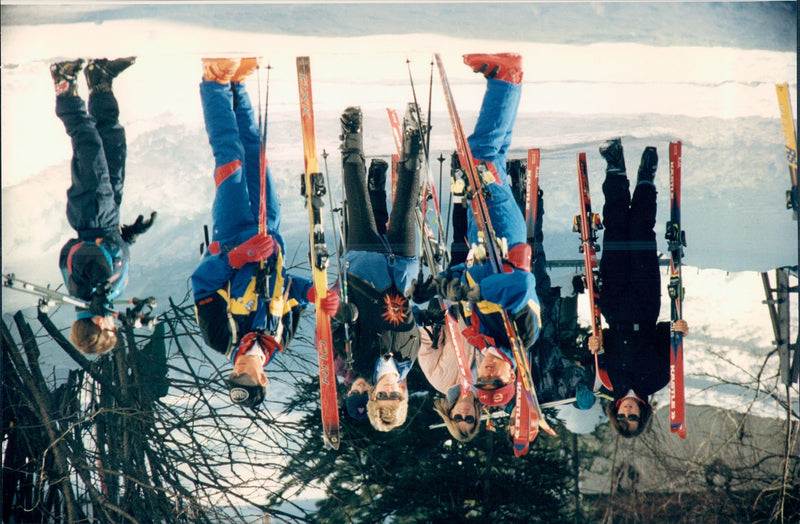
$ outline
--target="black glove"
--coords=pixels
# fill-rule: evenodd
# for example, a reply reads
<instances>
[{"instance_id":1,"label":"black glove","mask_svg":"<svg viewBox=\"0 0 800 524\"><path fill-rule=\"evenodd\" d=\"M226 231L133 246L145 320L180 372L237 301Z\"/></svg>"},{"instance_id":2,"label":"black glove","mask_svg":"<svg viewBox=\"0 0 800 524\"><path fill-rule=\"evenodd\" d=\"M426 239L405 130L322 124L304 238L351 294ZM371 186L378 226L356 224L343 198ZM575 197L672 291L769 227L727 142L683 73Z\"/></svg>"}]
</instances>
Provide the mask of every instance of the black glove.
<instances>
[{"instance_id":1,"label":"black glove","mask_svg":"<svg viewBox=\"0 0 800 524\"><path fill-rule=\"evenodd\" d=\"M437 287L433 275L430 275L421 282L419 284L416 279L412 281L412 287L411 298L414 303L421 304L429 301L437 294Z\"/></svg>"},{"instance_id":2,"label":"black glove","mask_svg":"<svg viewBox=\"0 0 800 524\"><path fill-rule=\"evenodd\" d=\"M439 304L431 303L427 309L421 310L415 314L415 318L421 326L431 326L442 325L444 322L444 316L445 312L437 305Z\"/></svg>"},{"instance_id":3,"label":"black glove","mask_svg":"<svg viewBox=\"0 0 800 524\"><path fill-rule=\"evenodd\" d=\"M149 230L153 223L158 213L154 211L151 214L149 219L145 220L143 215L139 215L133 224L129 225L123 225L121 228L121 236L126 243L130 244L134 243L137 237Z\"/></svg>"},{"instance_id":4,"label":"black glove","mask_svg":"<svg viewBox=\"0 0 800 524\"><path fill-rule=\"evenodd\" d=\"M463 284L459 278L436 277L436 283L437 293L442 297L449 301L456 302L462 301L477 302L481 301L480 285L476 284L471 287L465 284Z\"/></svg>"},{"instance_id":5,"label":"black glove","mask_svg":"<svg viewBox=\"0 0 800 524\"><path fill-rule=\"evenodd\" d=\"M110 286L106 283L98 286L93 294L89 304L89 311L95 316L106 316L108 311L107 304L108 306L108 301L107 294Z\"/></svg>"}]
</instances>

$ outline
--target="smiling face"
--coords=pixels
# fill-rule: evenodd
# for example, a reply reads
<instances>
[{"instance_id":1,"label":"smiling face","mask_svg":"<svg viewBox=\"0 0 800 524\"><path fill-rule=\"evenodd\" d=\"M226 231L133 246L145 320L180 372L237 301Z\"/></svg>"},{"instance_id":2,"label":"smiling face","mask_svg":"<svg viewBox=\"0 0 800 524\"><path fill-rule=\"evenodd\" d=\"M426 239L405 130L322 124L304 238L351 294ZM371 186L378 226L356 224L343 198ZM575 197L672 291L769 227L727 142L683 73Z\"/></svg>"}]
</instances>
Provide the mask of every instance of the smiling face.
<instances>
[{"instance_id":1,"label":"smiling face","mask_svg":"<svg viewBox=\"0 0 800 524\"><path fill-rule=\"evenodd\" d=\"M477 379L489 381L493 379L499 379L503 384L507 384L511 382L513 378L513 371L510 363L504 359L491 354L487 354L479 366L477 375Z\"/></svg>"},{"instance_id":2,"label":"smiling face","mask_svg":"<svg viewBox=\"0 0 800 524\"><path fill-rule=\"evenodd\" d=\"M263 368L261 355L240 355L236 360L233 371L231 375L231 379L236 379L247 385L259 385L265 387L269 383Z\"/></svg>"},{"instance_id":3,"label":"smiling face","mask_svg":"<svg viewBox=\"0 0 800 524\"><path fill-rule=\"evenodd\" d=\"M455 423L459 430L465 433L471 433L479 421L479 413L476 409L474 395L471 394L459 399L453 407L450 413L450 418ZM472 422L466 420L469 416Z\"/></svg>"},{"instance_id":4,"label":"smiling face","mask_svg":"<svg viewBox=\"0 0 800 524\"><path fill-rule=\"evenodd\" d=\"M368 392L370 388L370 385L364 378L358 377L352 384L348 393L348 395L355 394L362 394Z\"/></svg>"},{"instance_id":5,"label":"smiling face","mask_svg":"<svg viewBox=\"0 0 800 524\"><path fill-rule=\"evenodd\" d=\"M628 431L636 431L639 425L639 421L641 417L641 408L639 402L632 398L625 398L621 401L617 411L617 419L621 421L626 421L628 426ZM631 420L632 416L636 418L636 420Z\"/></svg>"},{"instance_id":6,"label":"smiling face","mask_svg":"<svg viewBox=\"0 0 800 524\"><path fill-rule=\"evenodd\" d=\"M398 402L404 397L405 393L404 389L398 381L399 377L398 373L388 373L380 377L371 394L371 398L378 403L379 406Z\"/></svg>"}]
</instances>

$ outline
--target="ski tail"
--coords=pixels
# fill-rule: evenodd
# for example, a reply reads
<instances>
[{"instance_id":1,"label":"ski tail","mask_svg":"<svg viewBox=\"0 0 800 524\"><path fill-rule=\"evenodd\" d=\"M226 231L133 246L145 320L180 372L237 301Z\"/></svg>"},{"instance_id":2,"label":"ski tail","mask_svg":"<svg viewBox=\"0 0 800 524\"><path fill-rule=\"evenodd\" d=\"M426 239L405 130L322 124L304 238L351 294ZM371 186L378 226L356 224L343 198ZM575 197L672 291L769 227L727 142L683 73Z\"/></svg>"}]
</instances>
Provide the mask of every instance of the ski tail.
<instances>
[{"instance_id":1,"label":"ski tail","mask_svg":"<svg viewBox=\"0 0 800 524\"><path fill-rule=\"evenodd\" d=\"M792 187L787 193L787 208L793 209L794 213L794 219L798 221L798 213L800 213L800 194L798 194L798 177L797 170L798 166L797 151L797 142L790 97L787 83L776 84L776 88L781 118L785 149Z\"/></svg>"},{"instance_id":2,"label":"ski tail","mask_svg":"<svg viewBox=\"0 0 800 524\"><path fill-rule=\"evenodd\" d=\"M304 151L305 171L302 178L301 191L305 198L309 216L309 249L314 286L316 293L315 314L316 320L315 343L318 353L321 408L324 439L327 446L338 449L339 445L339 424L337 386L334 365L334 358L330 318L322 309L321 302L327 295L327 269L329 258L325 241L325 236L321 213L322 197L326 191L323 175L319 170L317 155L310 66L309 57L298 57L296 61L297 65L298 85Z\"/></svg>"},{"instance_id":3,"label":"ski tail","mask_svg":"<svg viewBox=\"0 0 800 524\"><path fill-rule=\"evenodd\" d=\"M686 244L685 237L681 224L681 180L682 146L681 142L671 142L669 148L671 215L670 220L667 224L666 237L670 254L670 272L668 288L671 305L671 318L673 322L682 318L682 304L684 293L681 271L683 248ZM671 335L670 370L670 429L672 433L677 433L682 439L686 438L683 353L683 335L679 332L673 331Z\"/></svg>"},{"instance_id":4,"label":"ski tail","mask_svg":"<svg viewBox=\"0 0 800 524\"><path fill-rule=\"evenodd\" d=\"M597 254L599 247L596 232L603 228L599 215L592 212L587 165L586 153L578 153L577 162L580 214L575 217L574 230L580 233L581 239L581 245L580 249L584 258L585 278L587 294L590 302L591 326L592 335L600 339L600 347L594 356L595 362L595 375L594 392L598 391L603 387L610 391L614 390L604 364L602 338L603 336L601 314L599 303L600 290L598 284L599 272Z\"/></svg>"}]
</instances>

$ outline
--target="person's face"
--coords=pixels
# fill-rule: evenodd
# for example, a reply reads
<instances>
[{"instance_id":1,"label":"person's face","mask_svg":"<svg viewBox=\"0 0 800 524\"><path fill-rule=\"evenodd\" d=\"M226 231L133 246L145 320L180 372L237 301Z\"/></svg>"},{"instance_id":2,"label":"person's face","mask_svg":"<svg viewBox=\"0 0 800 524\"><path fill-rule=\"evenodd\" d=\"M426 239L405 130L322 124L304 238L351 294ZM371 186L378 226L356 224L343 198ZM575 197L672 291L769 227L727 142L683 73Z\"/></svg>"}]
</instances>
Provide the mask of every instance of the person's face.
<instances>
[{"instance_id":1,"label":"person's face","mask_svg":"<svg viewBox=\"0 0 800 524\"><path fill-rule=\"evenodd\" d=\"M109 315L110 316L96 316L92 317L93 323L98 326L101 330L116 333L117 329L114 321L114 317Z\"/></svg>"},{"instance_id":2,"label":"person's face","mask_svg":"<svg viewBox=\"0 0 800 524\"><path fill-rule=\"evenodd\" d=\"M639 422L639 418L641 415L641 408L638 402L632 398L624 398L619 405L617 412L617 419L620 420L624 417L627 421L629 430L634 431L638 428ZM635 422L628 417L636 417Z\"/></svg>"},{"instance_id":3,"label":"person's face","mask_svg":"<svg viewBox=\"0 0 800 524\"><path fill-rule=\"evenodd\" d=\"M460 431L468 433L472 431L479 422L479 413L475 410L474 396L471 394L459 399L453 407L450 413L450 419L453 420Z\"/></svg>"},{"instance_id":4,"label":"person's face","mask_svg":"<svg viewBox=\"0 0 800 524\"><path fill-rule=\"evenodd\" d=\"M370 388L370 385L364 378L358 377L352 384L348 393L348 395L357 394L362 394L368 392Z\"/></svg>"},{"instance_id":5,"label":"person's face","mask_svg":"<svg viewBox=\"0 0 800 524\"><path fill-rule=\"evenodd\" d=\"M491 354L487 354L479 366L477 376L477 378L483 380L500 379L505 384L510 383L513 378L513 372L510 363L503 359Z\"/></svg>"},{"instance_id":6,"label":"person's face","mask_svg":"<svg viewBox=\"0 0 800 524\"><path fill-rule=\"evenodd\" d=\"M404 398L405 393L403 388L398 381L399 377L396 373L389 373L382 376L378 381L371 394L372 399L376 401L380 407L389 403L398 402Z\"/></svg>"},{"instance_id":7,"label":"person's face","mask_svg":"<svg viewBox=\"0 0 800 524\"><path fill-rule=\"evenodd\" d=\"M240 379L248 376L252 381L252 385L258 385L266 387L268 383L268 380L262 366L262 359L260 355L242 355L236 359L233 372L230 377Z\"/></svg>"}]
</instances>

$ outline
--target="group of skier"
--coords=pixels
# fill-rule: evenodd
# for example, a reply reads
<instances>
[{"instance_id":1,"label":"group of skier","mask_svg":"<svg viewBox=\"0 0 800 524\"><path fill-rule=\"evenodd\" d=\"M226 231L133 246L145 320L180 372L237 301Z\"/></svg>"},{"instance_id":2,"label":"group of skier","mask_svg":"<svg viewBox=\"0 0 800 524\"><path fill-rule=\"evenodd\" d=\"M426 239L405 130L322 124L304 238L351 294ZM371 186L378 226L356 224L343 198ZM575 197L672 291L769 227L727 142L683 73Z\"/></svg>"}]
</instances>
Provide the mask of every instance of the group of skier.
<instances>
[{"instance_id":1,"label":"group of skier","mask_svg":"<svg viewBox=\"0 0 800 524\"><path fill-rule=\"evenodd\" d=\"M315 302L331 317L337 372L348 390L343 403L351 417L368 420L377 431L391 431L406 422L409 396L406 377L416 362L440 397L434 407L453 437L466 442L477 435L484 408L514 409L518 360L505 319L506 314L528 356L540 402L574 397L578 408L589 409L595 403L593 370L562 354L558 335L564 302L572 306L571 318L577 318L575 293L562 298L560 288L551 286L542 243L543 192L539 190L536 227L531 241L506 168L522 87L522 58L515 53L463 55L466 66L486 77L486 89L475 128L467 143L484 176L484 198L495 233L506 242L501 272L491 271L477 248L483 240L474 214L459 204L453 208L453 237L448 268L423 279L418 254L417 207L420 203L421 169L425 162L425 124L417 117L405 118L394 200L388 213L386 190L387 162L375 158L366 169L361 110L356 106L346 108L341 117L341 157L347 221L342 258L348 291L347 302L341 299L337 280L319 302L312 280L288 272L284 266L285 241L280 232L281 211L270 167L264 156L264 136L244 83L259 66L259 59L203 58L200 92L205 125L215 162L212 239L191 280L198 324L208 347L230 359L234 370L227 380L231 402L254 409L265 399L269 380L264 369L294 338L302 311ZM50 68L56 89L56 110L73 142L72 185L68 191L67 217L78 236L63 247L60 263L70 294L86 301L89 308L79 308L70 336L75 346L87 353L105 353L116 345L113 300L123 294L127 279L130 243L152 226L155 213L120 228L119 210L125 175L126 142L111 81L135 61L131 58L89 60L84 71L90 90L88 110L76 91L83 60L54 63ZM651 411L648 399L668 383L670 329L688 333L686 322L658 323L661 287L655 239L656 190L653 182L658 160L655 148L645 148L632 197L620 138L604 143L599 150L608 163L603 189L605 199L601 307L609 326L603 337L604 362L614 390L606 411L613 427L624 436L635 436L645 429ZM442 299L457 312L457 337L443 327ZM472 379L467 388L453 346L464 347ZM588 337L587 352L600 349L597 337Z\"/></svg>"}]
</instances>

